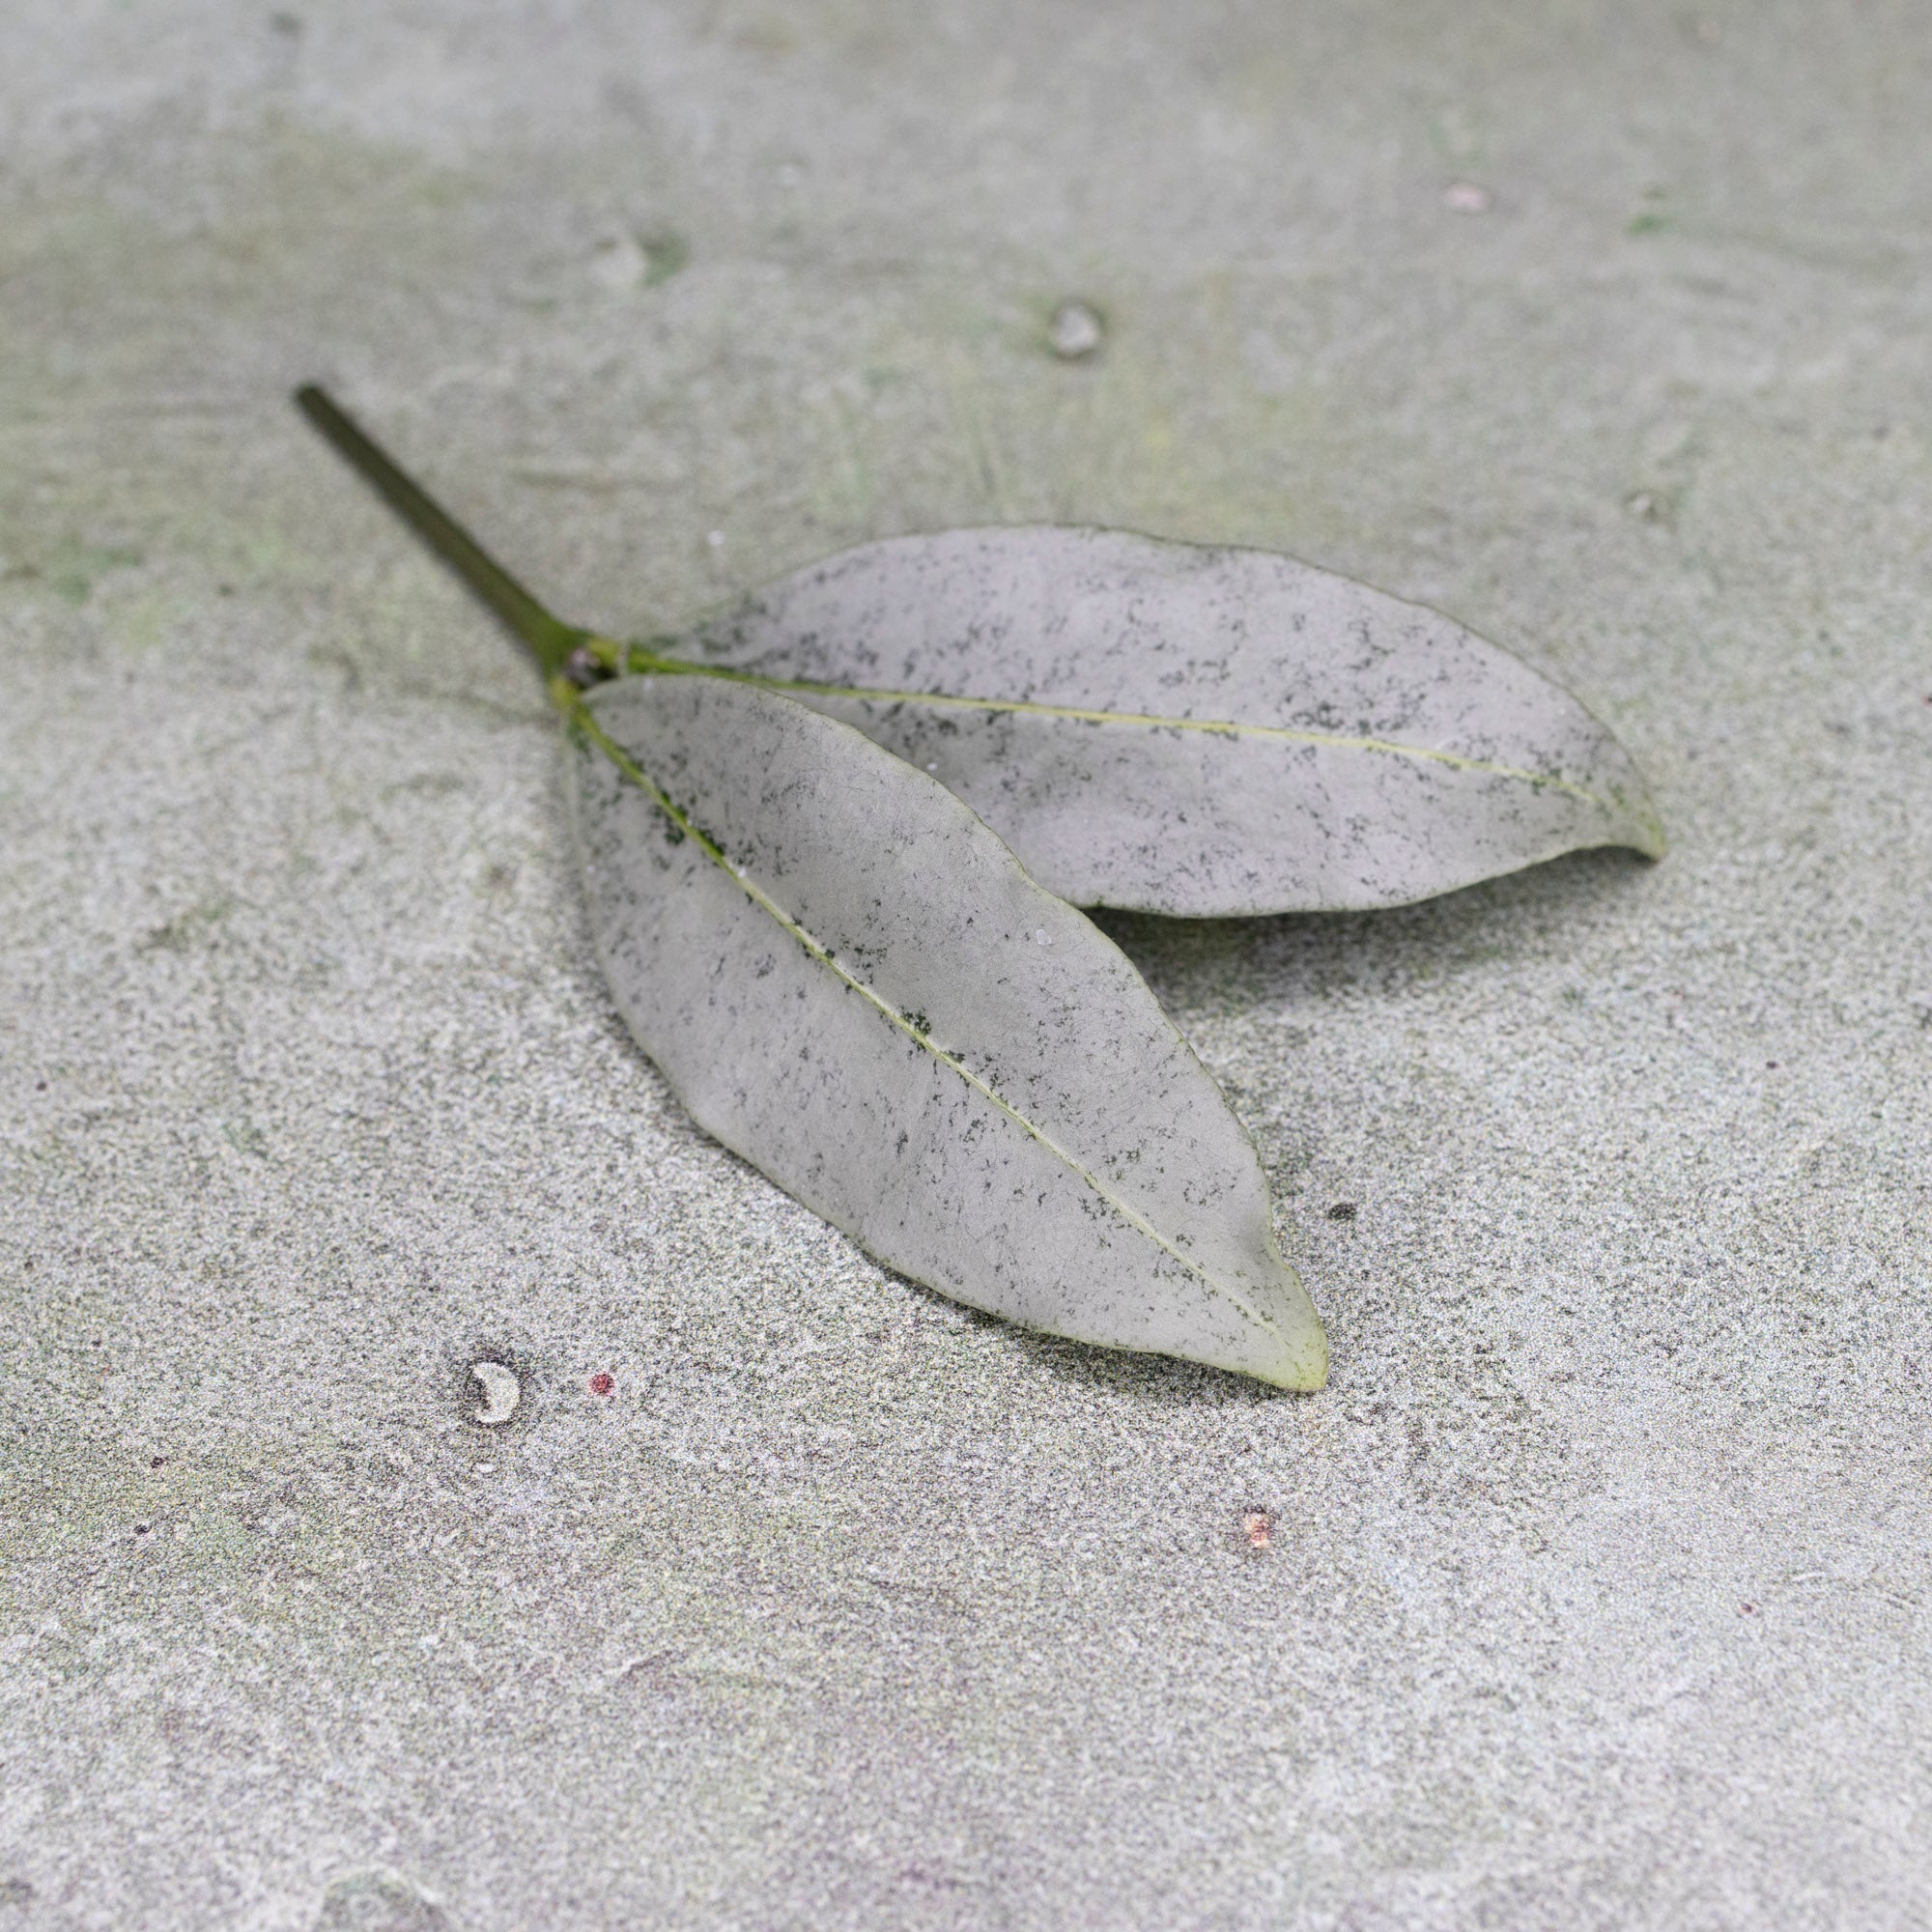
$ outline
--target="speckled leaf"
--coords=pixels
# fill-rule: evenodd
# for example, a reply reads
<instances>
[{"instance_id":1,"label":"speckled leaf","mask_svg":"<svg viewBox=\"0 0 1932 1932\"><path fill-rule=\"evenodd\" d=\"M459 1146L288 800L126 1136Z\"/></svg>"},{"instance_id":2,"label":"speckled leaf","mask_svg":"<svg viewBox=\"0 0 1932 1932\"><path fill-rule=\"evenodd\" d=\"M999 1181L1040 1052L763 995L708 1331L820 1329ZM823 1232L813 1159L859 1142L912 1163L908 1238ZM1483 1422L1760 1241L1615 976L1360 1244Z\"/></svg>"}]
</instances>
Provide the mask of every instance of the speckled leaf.
<instances>
[{"instance_id":1,"label":"speckled leaf","mask_svg":"<svg viewBox=\"0 0 1932 1932\"><path fill-rule=\"evenodd\" d=\"M1582 847L1622 844L1657 856L1662 834L1638 774L1617 741L1564 690L1440 613L1288 558L1259 551L1201 548L1100 530L1037 527L956 531L869 544L791 575L682 639L641 651L633 662L667 668L662 652L778 684L937 777L1000 833L1041 884L1075 902L1194 916L1381 906L1415 900Z\"/></svg>"},{"instance_id":2,"label":"speckled leaf","mask_svg":"<svg viewBox=\"0 0 1932 1932\"><path fill-rule=\"evenodd\" d=\"M1252 1143L1126 957L1082 915L1033 882L1006 846L949 791L843 724L762 689L721 680L643 675L599 686L577 708L573 806L598 949L623 1017L699 1124L886 1264L967 1304L1081 1341L1196 1359L1289 1387L1318 1387L1327 1360L1319 1318L1272 1240L1267 1191Z\"/></svg>"}]
</instances>

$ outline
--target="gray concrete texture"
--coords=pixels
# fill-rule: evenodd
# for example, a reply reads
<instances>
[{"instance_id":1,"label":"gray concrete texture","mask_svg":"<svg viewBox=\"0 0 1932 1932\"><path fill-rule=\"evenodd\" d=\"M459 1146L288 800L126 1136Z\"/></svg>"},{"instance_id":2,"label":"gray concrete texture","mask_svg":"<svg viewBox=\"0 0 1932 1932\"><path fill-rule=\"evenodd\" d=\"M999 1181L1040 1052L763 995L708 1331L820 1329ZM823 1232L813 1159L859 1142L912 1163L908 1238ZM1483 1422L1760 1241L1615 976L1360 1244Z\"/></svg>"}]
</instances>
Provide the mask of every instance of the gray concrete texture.
<instances>
[{"instance_id":1,"label":"gray concrete texture","mask_svg":"<svg viewBox=\"0 0 1932 1932\"><path fill-rule=\"evenodd\" d=\"M1932 10L1919 3L979 4L11 0L0 22L0 1927L1919 1927L1932 1920ZM1588 855L1392 914L1192 923L1109 920L1259 1139L1285 1243L1328 1321L1334 1378L1317 1398L1019 1334L892 1277L692 1128L613 1018L570 873L554 730L526 666L299 424L286 393L328 379L571 612L641 631L859 539L987 521L1069 520L1282 549L1445 609L1572 685L1634 748L1675 838L1663 864ZM1068 362L1046 340L1063 298L1100 311L1102 348ZM484 1353L522 1389L509 1424L473 1422Z\"/></svg>"}]
</instances>

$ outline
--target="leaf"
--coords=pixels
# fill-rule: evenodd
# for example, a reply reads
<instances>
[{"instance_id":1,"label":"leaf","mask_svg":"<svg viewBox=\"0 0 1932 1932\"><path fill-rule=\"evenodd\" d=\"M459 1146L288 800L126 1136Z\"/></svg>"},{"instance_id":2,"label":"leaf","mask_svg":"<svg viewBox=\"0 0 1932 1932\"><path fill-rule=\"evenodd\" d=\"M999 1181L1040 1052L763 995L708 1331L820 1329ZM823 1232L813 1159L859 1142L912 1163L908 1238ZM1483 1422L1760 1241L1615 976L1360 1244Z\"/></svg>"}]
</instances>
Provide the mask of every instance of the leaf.
<instances>
[{"instance_id":1,"label":"leaf","mask_svg":"<svg viewBox=\"0 0 1932 1932\"><path fill-rule=\"evenodd\" d=\"M623 1018L699 1124L887 1264L972 1306L1080 1341L1191 1358L1290 1388L1319 1387L1327 1362L1319 1318L1273 1242L1265 1180L1247 1134L1130 963L1087 919L1033 881L1003 843L956 797L843 724L759 688L703 677L639 675L604 684L574 703L573 810L597 947Z\"/></svg>"},{"instance_id":2,"label":"leaf","mask_svg":"<svg viewBox=\"0 0 1932 1932\"><path fill-rule=\"evenodd\" d=\"M759 681L844 721L938 779L987 820L1044 887L1076 902L1197 917L1384 906L1416 900L1586 846L1626 845L1659 857L1663 836L1639 776L1617 741L1558 685L1445 616L1326 571L1261 551L1201 548L1104 530L1035 527L953 531L873 542L795 573L690 633L611 660L668 673L686 666Z\"/></svg>"}]
</instances>

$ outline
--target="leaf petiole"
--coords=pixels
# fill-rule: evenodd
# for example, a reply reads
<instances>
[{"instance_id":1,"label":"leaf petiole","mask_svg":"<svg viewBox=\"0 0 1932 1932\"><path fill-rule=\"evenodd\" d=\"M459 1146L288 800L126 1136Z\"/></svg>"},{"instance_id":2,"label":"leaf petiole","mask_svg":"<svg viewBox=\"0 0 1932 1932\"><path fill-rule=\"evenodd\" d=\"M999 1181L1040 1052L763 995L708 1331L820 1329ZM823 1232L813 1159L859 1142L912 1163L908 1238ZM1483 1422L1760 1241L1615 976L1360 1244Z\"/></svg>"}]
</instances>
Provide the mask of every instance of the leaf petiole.
<instances>
[{"instance_id":1,"label":"leaf petiole","mask_svg":"<svg viewBox=\"0 0 1932 1932\"><path fill-rule=\"evenodd\" d=\"M317 384L298 386L293 399L318 432L447 567L531 652L560 708L569 711L575 704L574 670L586 663L614 671L621 667L621 647L556 617L503 567ZM560 679L571 696L567 702L558 688Z\"/></svg>"}]
</instances>

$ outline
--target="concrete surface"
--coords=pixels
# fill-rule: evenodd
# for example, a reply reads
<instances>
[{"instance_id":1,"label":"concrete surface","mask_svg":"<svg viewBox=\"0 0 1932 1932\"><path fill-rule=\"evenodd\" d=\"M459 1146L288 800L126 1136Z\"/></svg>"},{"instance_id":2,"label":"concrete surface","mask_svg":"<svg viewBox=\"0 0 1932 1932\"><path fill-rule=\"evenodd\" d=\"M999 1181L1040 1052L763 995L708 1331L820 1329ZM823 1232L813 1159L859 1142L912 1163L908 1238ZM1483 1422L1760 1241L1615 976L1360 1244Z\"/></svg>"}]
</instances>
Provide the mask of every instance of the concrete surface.
<instances>
[{"instance_id":1,"label":"concrete surface","mask_svg":"<svg viewBox=\"0 0 1932 1932\"><path fill-rule=\"evenodd\" d=\"M0 23L0 1927L1920 1927L1932 1918L1932 10L1915 0L1786 4L812 5L13 0ZM1336 1361L1318 1399L1026 1338L891 1278L691 1129L613 1022L568 874L552 727L524 665L300 426L286 388L330 379L573 612L638 629L862 537L994 519L1063 518L1283 548L1441 606L1566 679L1616 724L1649 772L1677 842L1662 866L1587 857L1389 916L1114 926L1256 1131ZM469 1363L492 1354L519 1378L512 1421L478 1427ZM1058 360L1045 330L1069 296L1105 318L1096 356Z\"/></svg>"}]
</instances>

